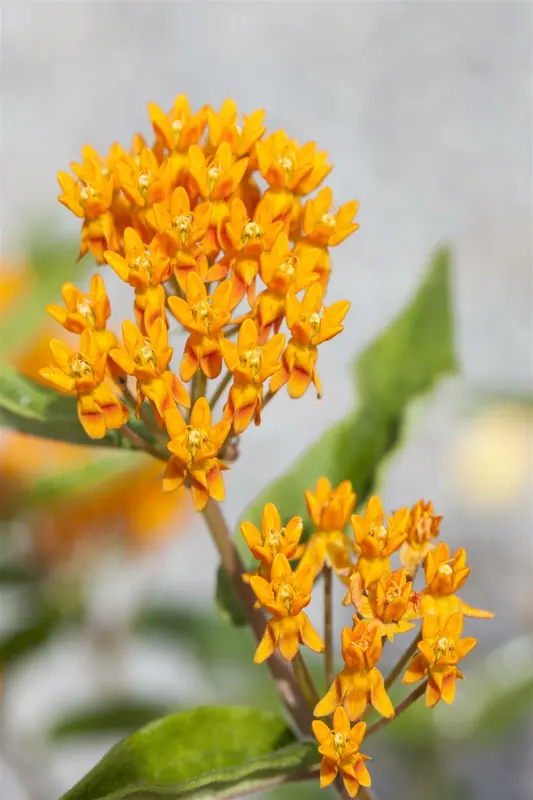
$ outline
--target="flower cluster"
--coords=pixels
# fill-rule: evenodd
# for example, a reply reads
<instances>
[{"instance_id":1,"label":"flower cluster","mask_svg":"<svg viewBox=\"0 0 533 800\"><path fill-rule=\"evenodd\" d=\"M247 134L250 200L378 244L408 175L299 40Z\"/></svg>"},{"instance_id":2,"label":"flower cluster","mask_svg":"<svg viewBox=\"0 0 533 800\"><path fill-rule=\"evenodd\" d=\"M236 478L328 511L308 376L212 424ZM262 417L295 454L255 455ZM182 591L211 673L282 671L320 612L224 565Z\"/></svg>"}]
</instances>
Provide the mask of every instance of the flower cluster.
<instances>
[{"instance_id":1,"label":"flower cluster","mask_svg":"<svg viewBox=\"0 0 533 800\"><path fill-rule=\"evenodd\" d=\"M202 510L210 498L223 500L227 445L253 422L260 425L262 408L286 384L290 397L301 397L313 382L319 396L323 393L317 369L318 347L341 332L350 304L345 300L323 305L331 270L331 250L357 229L355 200L334 208L331 188L318 189L331 170L326 154L312 142L301 144L281 130L267 135L262 109L240 119L234 101L226 99L219 112L207 105L194 112L186 97L179 95L168 113L151 102L148 109L154 136L150 144L138 133L128 150L115 142L105 157L85 145L80 162L71 164L71 173L59 172L60 202L82 221L80 257L90 253L99 265L108 265L131 290L134 322L122 322L122 344L108 327L111 309L103 278L95 274L87 295L68 282L63 288L64 306L54 305L47 309L61 326L81 337L78 348L70 349L56 340L51 341L52 367L42 369L40 375L61 391L77 396L79 418L89 437L102 439L108 431L130 425L130 410L152 427L157 444L170 450L163 486L167 490L189 485L196 508ZM227 389L221 420L211 426L211 411ZM169 343L182 330L188 335L178 354ZM220 381L208 400L207 382ZM289 337L279 331L285 324Z\"/></svg>"},{"instance_id":2,"label":"flower cluster","mask_svg":"<svg viewBox=\"0 0 533 800\"><path fill-rule=\"evenodd\" d=\"M428 707L432 707L440 700L450 704L454 698L456 680L463 677L458 664L477 643L474 638L461 638L464 616L491 618L492 613L472 608L456 595L469 574L464 548L452 555L446 543L435 544L442 518L435 515L432 504L421 500L411 509L401 508L388 517L378 496L369 499L363 514L352 514L357 499L348 480L333 489L327 478L321 477L314 491L306 490L305 499L314 530L302 545L303 522L296 517L283 526L279 513L271 503L264 507L261 532L249 522L241 523L241 531L250 550L259 562L255 576L248 577L259 604L270 614L265 635L256 652L255 662L261 662L278 649L284 658L294 660L300 643L322 653L324 645L302 609L309 604L314 581L324 572L334 573L348 590L346 602L354 605L353 626L341 629L342 668L313 710L318 719L333 714L332 729L319 719L312 724L322 758L321 785L327 787L340 773L350 797L356 795L360 786L370 786L370 777L359 749L367 727L363 719L371 706L384 718L392 719L396 712L387 691L406 666L402 681L407 684L422 681ZM399 661L400 667L385 679L378 666L385 644L412 629L421 619L421 632L407 651L408 658ZM419 593L413 585L420 566L424 568L425 585ZM401 565L396 570L390 560L397 553ZM344 531L350 521L352 533Z\"/></svg>"}]
</instances>

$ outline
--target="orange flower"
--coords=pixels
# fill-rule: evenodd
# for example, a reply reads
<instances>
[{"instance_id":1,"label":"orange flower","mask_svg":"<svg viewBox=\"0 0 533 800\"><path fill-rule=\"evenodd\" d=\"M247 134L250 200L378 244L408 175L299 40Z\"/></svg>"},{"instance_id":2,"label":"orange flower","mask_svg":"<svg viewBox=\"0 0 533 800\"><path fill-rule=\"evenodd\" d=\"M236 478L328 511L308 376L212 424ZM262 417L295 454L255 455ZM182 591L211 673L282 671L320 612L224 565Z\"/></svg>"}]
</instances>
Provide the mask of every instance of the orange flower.
<instances>
[{"instance_id":1,"label":"orange flower","mask_svg":"<svg viewBox=\"0 0 533 800\"><path fill-rule=\"evenodd\" d=\"M319 256L315 270L320 276L320 282L324 289L326 288L331 270L331 261L328 248L341 243L360 226L352 221L358 209L358 202L350 201L340 207L337 212L332 212L331 208L333 200L332 191L328 186L319 191L315 198L311 198L306 201L303 216L303 232L306 236L297 243L296 252L309 248L314 249L318 252Z\"/></svg>"},{"instance_id":2,"label":"orange flower","mask_svg":"<svg viewBox=\"0 0 533 800\"><path fill-rule=\"evenodd\" d=\"M419 617L420 596L413 590L411 581L406 570L399 569L393 572L386 570L372 590L364 590L363 582L360 574L356 572L350 579L350 596L353 604L362 618L372 627L376 627L379 631L381 636L386 636L392 643L396 634L407 632L415 626L411 620Z\"/></svg>"},{"instance_id":3,"label":"orange flower","mask_svg":"<svg viewBox=\"0 0 533 800\"><path fill-rule=\"evenodd\" d=\"M317 352L318 345L333 338L343 330L342 322L350 307L349 301L340 301L322 310L323 289L316 283L308 288L301 303L292 293L287 296L286 317L292 336L283 355L281 368L271 382L271 391L276 392L287 382L289 395L294 398L301 397L313 381L319 398L322 394L321 383L316 370Z\"/></svg>"},{"instance_id":4,"label":"orange flower","mask_svg":"<svg viewBox=\"0 0 533 800\"><path fill-rule=\"evenodd\" d=\"M168 331L164 321L159 317L154 323L148 335L144 336L131 321L127 320L123 323L123 338L126 350L118 349L111 351L111 356L127 374L135 377L137 381L137 415L144 398L148 399L160 426L166 413L175 406L176 402L185 407L190 407L190 400L185 388L174 374L168 368L173 351L168 345Z\"/></svg>"},{"instance_id":5,"label":"orange flower","mask_svg":"<svg viewBox=\"0 0 533 800\"><path fill-rule=\"evenodd\" d=\"M420 681L427 676L426 705L432 709L441 698L447 705L453 702L455 692L456 680L464 677L456 664L476 646L476 639L471 637L460 639L463 625L463 615L457 612L453 614L444 622L436 616L423 617L422 630L423 640L418 644L419 654L415 655L408 666L402 682L408 684Z\"/></svg>"},{"instance_id":6,"label":"orange flower","mask_svg":"<svg viewBox=\"0 0 533 800\"><path fill-rule=\"evenodd\" d=\"M127 156L118 162L116 166L120 188L128 200L140 208L151 207L154 203L162 201L168 192L169 176L168 161L160 165L150 147L144 147L138 156L132 158Z\"/></svg>"},{"instance_id":7,"label":"orange flower","mask_svg":"<svg viewBox=\"0 0 533 800\"><path fill-rule=\"evenodd\" d=\"M228 339L220 339L221 351L228 370L233 373L234 379L224 411L224 417L232 422L236 434L241 434L255 417L255 425L260 424L264 382L273 375L280 366L279 360L285 340L284 334L277 334L263 346L258 346L258 330L253 320L247 319L241 324L236 345Z\"/></svg>"},{"instance_id":8,"label":"orange flower","mask_svg":"<svg viewBox=\"0 0 533 800\"><path fill-rule=\"evenodd\" d=\"M224 500L225 494L221 471L227 468L216 456L227 437L230 427L229 423L222 421L212 427L210 407L204 396L195 402L191 413L190 424L186 424L177 408L168 412L165 421L168 433L171 439L167 447L173 455L167 463L163 480L163 491L175 491L189 478L193 500L196 510L201 511L206 506L209 496L218 501Z\"/></svg>"},{"instance_id":9,"label":"orange flower","mask_svg":"<svg viewBox=\"0 0 533 800\"><path fill-rule=\"evenodd\" d=\"M360 753L359 749L366 731L366 724L362 721L351 727L349 718L343 707L337 707L334 712L332 730L321 720L313 721L312 726L313 732L319 744L318 751L322 757L320 772L320 787L324 788L330 785L340 773L349 796L354 798L357 794L360 786L367 787L371 785L371 779L365 764L369 757Z\"/></svg>"},{"instance_id":10,"label":"orange flower","mask_svg":"<svg viewBox=\"0 0 533 800\"><path fill-rule=\"evenodd\" d=\"M317 574L323 569L325 563L332 567L340 577L345 577L350 573L352 566L353 546L343 531L350 517L356 498L350 481L343 481L336 489L332 489L330 481L324 477L318 479L314 495L309 489L304 492L309 515L318 531L312 534L309 539L301 563L311 564Z\"/></svg>"},{"instance_id":11,"label":"orange flower","mask_svg":"<svg viewBox=\"0 0 533 800\"><path fill-rule=\"evenodd\" d=\"M155 103L148 103L149 114L156 137L156 145L154 149L157 156L161 158L165 150L170 151L171 179L174 183L181 182L185 175L189 162L188 152L191 145L195 145L200 141L207 122L206 108L202 108L198 113L192 114L187 96L182 94L175 98L172 110L167 114Z\"/></svg>"},{"instance_id":12,"label":"orange flower","mask_svg":"<svg viewBox=\"0 0 533 800\"><path fill-rule=\"evenodd\" d=\"M189 333L180 367L181 379L187 382L193 377L199 367L208 378L212 379L219 376L222 366L221 339L223 335L223 328L230 318L231 281L225 281L219 284L212 296L208 297L205 285L201 279L195 272L191 272L187 281L185 300L177 296L169 297L168 304L173 314Z\"/></svg>"},{"instance_id":13,"label":"orange flower","mask_svg":"<svg viewBox=\"0 0 533 800\"><path fill-rule=\"evenodd\" d=\"M264 344L272 329L277 333L284 319L289 292L296 294L318 279L318 275L314 273L314 267L316 263L316 257L310 253L304 254L300 257L295 256L286 233L279 233L270 251L266 251L261 255L260 264L260 272L267 289L260 293L256 299L253 311L260 333L260 342Z\"/></svg>"},{"instance_id":14,"label":"orange flower","mask_svg":"<svg viewBox=\"0 0 533 800\"><path fill-rule=\"evenodd\" d=\"M385 517L380 499L375 496L368 501L364 516L353 515L351 520L356 542L361 551L356 567L363 580L363 585L365 589L371 588L381 577L384 572L390 568L389 556L400 547L405 540L407 534L406 529L409 519L409 512L407 508L400 509L394 513L392 517L387 517L388 523L385 527Z\"/></svg>"},{"instance_id":15,"label":"orange flower","mask_svg":"<svg viewBox=\"0 0 533 800\"><path fill-rule=\"evenodd\" d=\"M426 586L421 595L422 611L424 615L436 615L444 619L456 612L460 612L465 616L490 619L494 617L493 612L472 608L455 594L464 584L470 572L470 568L466 566L466 550L462 548L457 550L452 559L447 543L442 542L437 545L436 549L427 554L425 570Z\"/></svg>"},{"instance_id":16,"label":"orange flower","mask_svg":"<svg viewBox=\"0 0 533 800\"><path fill-rule=\"evenodd\" d=\"M274 202L274 217L284 219L289 227L297 221L301 211L297 197L311 193L330 172L332 166L327 164L327 155L324 151L316 152L316 143L309 142L300 147L296 141L289 139L285 131L279 130L256 144L256 152L259 171L270 187L266 195Z\"/></svg>"},{"instance_id":17,"label":"orange flower","mask_svg":"<svg viewBox=\"0 0 533 800\"><path fill-rule=\"evenodd\" d=\"M232 305L236 306L241 300L246 292L251 306L255 300L255 281L258 273L261 254L272 246L283 225L281 222L272 222L272 210L269 203L262 204L255 214L253 221L249 217L246 207L240 198L236 197L231 202L228 218L222 222L218 232L219 242L227 254L210 269L207 278L210 281L223 279L232 269L232 282L233 286Z\"/></svg>"},{"instance_id":18,"label":"orange flower","mask_svg":"<svg viewBox=\"0 0 533 800\"><path fill-rule=\"evenodd\" d=\"M325 696L314 709L314 715L318 717L326 716L332 713L336 707L342 705L352 721L358 719L364 712L369 702L383 716L390 718L394 717L394 709L385 689L383 676L376 666L382 651L382 638L379 630L364 621L357 621L352 631L348 627L343 628L341 636L342 650L345 666L336 678Z\"/></svg>"},{"instance_id":19,"label":"orange flower","mask_svg":"<svg viewBox=\"0 0 533 800\"><path fill-rule=\"evenodd\" d=\"M62 287L62 295L66 308L58 305L46 305L47 312L64 328L73 333L80 334L86 329L92 330L99 349L103 352L107 353L113 348L118 346L116 335L106 329L106 324L111 312L110 305L104 282L99 274L94 274L91 280L89 294L85 294L78 289L70 282L64 283Z\"/></svg>"},{"instance_id":20,"label":"orange flower","mask_svg":"<svg viewBox=\"0 0 533 800\"><path fill-rule=\"evenodd\" d=\"M278 553L272 562L270 582L258 575L250 577L250 584L260 604L274 616L267 623L265 633L256 651L254 659L255 663L261 663L272 655L277 647L285 659L292 661L297 655L300 642L316 652L323 652L324 644L302 609L310 603L314 574L310 567L304 568L294 573L285 555Z\"/></svg>"},{"instance_id":21,"label":"orange flower","mask_svg":"<svg viewBox=\"0 0 533 800\"><path fill-rule=\"evenodd\" d=\"M220 112L216 112L210 107L207 112L209 130L208 135L208 144L210 149L215 150L224 142L229 142L233 155L240 158L249 154L257 140L261 138L265 130L263 123L265 114L264 110L258 110L247 116L243 114L243 124L241 128L237 123L238 117L236 102L228 98L223 103Z\"/></svg>"},{"instance_id":22,"label":"orange flower","mask_svg":"<svg viewBox=\"0 0 533 800\"><path fill-rule=\"evenodd\" d=\"M170 262L156 236L149 246L145 245L137 232L133 228L127 227L124 234L124 242L125 256L111 251L104 252L104 258L121 279L135 288L135 298L134 307L137 323L143 333L148 333L154 324L156 320L160 318L166 322L165 299L165 292L162 284L170 277L171 269Z\"/></svg>"},{"instance_id":23,"label":"orange flower","mask_svg":"<svg viewBox=\"0 0 533 800\"><path fill-rule=\"evenodd\" d=\"M433 541L438 535L442 516L435 516L432 502L426 503L420 499L411 510L410 519L407 529L407 539L400 551L400 560L402 565L414 575L425 559L427 554L433 547Z\"/></svg>"},{"instance_id":24,"label":"orange flower","mask_svg":"<svg viewBox=\"0 0 533 800\"><path fill-rule=\"evenodd\" d=\"M211 213L211 203L200 203L191 211L190 199L184 188L180 186L175 189L169 203L155 203L152 214L147 217L161 236L162 241L166 246L166 251L171 258L175 274L181 289L185 292L189 272L195 272L204 280L207 274L207 257L198 243L202 240L208 229Z\"/></svg>"},{"instance_id":25,"label":"orange flower","mask_svg":"<svg viewBox=\"0 0 533 800\"><path fill-rule=\"evenodd\" d=\"M294 517L283 527L280 516L275 504L269 503L264 506L261 522L261 531L250 522L244 521L240 524L240 529L248 547L255 558L261 563L257 574L269 581L271 573L271 567L275 557L281 552L288 560L296 558L303 529L302 517Z\"/></svg>"},{"instance_id":26,"label":"orange flower","mask_svg":"<svg viewBox=\"0 0 533 800\"><path fill-rule=\"evenodd\" d=\"M217 234L222 220L229 215L228 200L239 185L246 171L249 159L244 157L234 162L230 144L224 141L208 160L200 146L191 146L189 154L188 191L195 200L200 197L211 202L211 216L208 230L203 242L203 248L207 258L211 261L215 259L220 249L220 245Z\"/></svg>"},{"instance_id":27,"label":"orange flower","mask_svg":"<svg viewBox=\"0 0 533 800\"><path fill-rule=\"evenodd\" d=\"M126 423L128 416L128 409L103 382L105 377L107 356L98 347L94 333L86 328L81 334L79 350L73 351L60 341L55 339L50 341L50 349L56 366L40 369L38 374L57 389L65 393L77 395L77 404L78 416L83 427L90 438L99 439L104 437L108 429L117 429Z\"/></svg>"}]
</instances>

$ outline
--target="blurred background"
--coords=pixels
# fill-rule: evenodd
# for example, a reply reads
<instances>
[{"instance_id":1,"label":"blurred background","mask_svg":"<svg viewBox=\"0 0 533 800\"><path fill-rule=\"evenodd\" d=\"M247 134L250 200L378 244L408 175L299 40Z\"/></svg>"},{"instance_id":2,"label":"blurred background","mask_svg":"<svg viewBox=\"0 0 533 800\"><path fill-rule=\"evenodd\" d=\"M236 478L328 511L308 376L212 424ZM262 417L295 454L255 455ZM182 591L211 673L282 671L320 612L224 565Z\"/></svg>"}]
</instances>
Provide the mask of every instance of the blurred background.
<instances>
[{"instance_id":1,"label":"blurred background","mask_svg":"<svg viewBox=\"0 0 533 800\"><path fill-rule=\"evenodd\" d=\"M330 297L352 301L344 335L329 347L319 366L326 396L319 404L310 391L296 406L284 395L269 407L263 426L247 432L239 460L228 474L226 512L232 526L259 490L354 404L349 363L411 297L433 250L442 242L452 246L457 349L461 369L411 414L408 441L388 465L380 491L388 510L429 498L444 519L441 536L453 547L466 546L473 571L463 596L469 603L496 611L496 620L466 625L478 639L454 705L427 715L417 706L365 748L374 758L372 774L377 797L420 800L525 799L532 780L533 355L531 111L531 5L524 3L242 3L24 2L2 3L2 237L0 291L0 354L31 376L47 360L46 342L54 328L45 318L42 301L57 300L58 275L86 286L93 269L88 259L76 266L79 222L57 203L56 172L78 157L85 142L105 152L115 139L128 146L135 131L151 136L146 104L150 99L167 109L177 93L188 92L193 107L234 97L245 113L265 107L269 131L282 127L301 141L315 139L336 165L328 181L338 202L358 198L360 230L335 252ZM246 632L230 628L213 607L217 557L201 521L183 497L164 497L159 488L160 467L142 459L33 440L1 431L0 436L0 659L3 687L0 711L0 796L6 800L56 800L124 734L171 709L218 701L272 706L274 699L264 669L252 666L253 645ZM131 310L111 271L105 274L117 320ZM273 798L316 797L318 789L275 790Z\"/></svg>"}]
</instances>

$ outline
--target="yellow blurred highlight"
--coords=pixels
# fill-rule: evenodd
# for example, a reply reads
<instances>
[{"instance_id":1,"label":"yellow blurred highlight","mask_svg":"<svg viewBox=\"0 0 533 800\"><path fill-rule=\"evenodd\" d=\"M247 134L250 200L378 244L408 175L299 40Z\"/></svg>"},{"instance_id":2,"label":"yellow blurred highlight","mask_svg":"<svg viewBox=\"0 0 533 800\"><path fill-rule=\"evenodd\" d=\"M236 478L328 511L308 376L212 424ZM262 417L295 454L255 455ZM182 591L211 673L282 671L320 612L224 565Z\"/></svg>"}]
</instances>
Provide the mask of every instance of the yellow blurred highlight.
<instances>
[{"instance_id":1,"label":"yellow blurred highlight","mask_svg":"<svg viewBox=\"0 0 533 800\"><path fill-rule=\"evenodd\" d=\"M506 506L520 497L521 493L533 483L533 409L518 403L505 402L486 408L470 421L464 432L460 435L453 455L455 480L462 501L473 508L498 509Z\"/></svg>"}]
</instances>

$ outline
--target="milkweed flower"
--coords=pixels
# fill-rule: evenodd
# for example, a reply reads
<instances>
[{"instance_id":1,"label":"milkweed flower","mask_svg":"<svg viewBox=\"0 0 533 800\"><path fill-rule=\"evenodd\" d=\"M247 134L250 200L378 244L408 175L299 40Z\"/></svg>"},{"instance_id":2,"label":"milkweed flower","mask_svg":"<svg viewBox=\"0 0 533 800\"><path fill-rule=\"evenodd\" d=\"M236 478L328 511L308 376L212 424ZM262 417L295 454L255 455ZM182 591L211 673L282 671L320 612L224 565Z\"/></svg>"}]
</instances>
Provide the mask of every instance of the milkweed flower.
<instances>
[{"instance_id":1,"label":"milkweed flower","mask_svg":"<svg viewBox=\"0 0 533 800\"><path fill-rule=\"evenodd\" d=\"M144 334L149 332L156 319L160 318L166 321L165 292L162 284L171 276L170 260L166 255L157 237L153 238L149 246L145 245L137 232L131 227L127 227L124 233L124 256L112 251L105 251L104 256L105 260L122 280L135 288L134 310L138 326Z\"/></svg>"},{"instance_id":2,"label":"milkweed flower","mask_svg":"<svg viewBox=\"0 0 533 800\"><path fill-rule=\"evenodd\" d=\"M390 517L385 517L382 504L379 498L375 496L368 501L364 515L353 515L351 520L356 543L360 550L360 554L355 569L362 577L364 588L369 588L379 580L384 572L390 568L390 555L400 548L407 536L406 528L409 520L409 511L406 507L398 510Z\"/></svg>"},{"instance_id":3,"label":"milkweed flower","mask_svg":"<svg viewBox=\"0 0 533 800\"><path fill-rule=\"evenodd\" d=\"M157 202L161 202L167 194L169 185L169 176L168 161L160 165L156 158L152 149L145 146L137 156L129 157L124 154L123 158L117 162L116 169L120 188L129 201L140 208L150 208Z\"/></svg>"},{"instance_id":4,"label":"milkweed flower","mask_svg":"<svg viewBox=\"0 0 533 800\"><path fill-rule=\"evenodd\" d=\"M183 381L188 382L199 368L210 380L219 376L222 366L221 340L224 326L230 318L231 281L221 282L210 297L208 296L205 284L194 271L188 276L185 299L175 296L168 298L169 308L176 318L190 334L185 346L180 368L180 375Z\"/></svg>"},{"instance_id":5,"label":"milkweed flower","mask_svg":"<svg viewBox=\"0 0 533 800\"><path fill-rule=\"evenodd\" d=\"M353 631L347 627L343 628L341 636L342 654L345 664L344 668L337 676L326 694L315 707L314 716L321 717L331 714L337 706L343 706L352 721L358 719L364 712L369 702L384 717L393 718L394 709L385 689L383 676L376 666L382 652L382 639L379 629L365 621L355 621Z\"/></svg>"},{"instance_id":6,"label":"milkweed flower","mask_svg":"<svg viewBox=\"0 0 533 800\"><path fill-rule=\"evenodd\" d=\"M287 236L283 231L277 237L270 250L263 253L260 260L260 271L261 277L267 288L258 295L253 306L252 313L259 330L261 344L266 341L271 331L278 332L285 317L289 292L297 294L312 283L318 280L318 275L313 271L317 258L313 253L305 253L300 256L296 256Z\"/></svg>"},{"instance_id":7,"label":"milkweed flower","mask_svg":"<svg viewBox=\"0 0 533 800\"><path fill-rule=\"evenodd\" d=\"M403 567L409 570L410 574L415 574L418 568L424 561L428 553L434 546L434 539L438 536L442 517L434 515L433 503L420 500L411 509L409 523L407 529L407 538L400 550L400 561Z\"/></svg>"},{"instance_id":8,"label":"milkweed flower","mask_svg":"<svg viewBox=\"0 0 533 800\"><path fill-rule=\"evenodd\" d=\"M426 585L421 596L422 611L424 615L436 615L445 618L456 612L461 612L464 616L489 619L495 617L492 612L471 607L455 594L464 585L470 572L470 568L466 566L466 550L462 548L457 550L452 558L447 543L441 542L434 550L428 553L426 560L425 573Z\"/></svg>"},{"instance_id":9,"label":"milkweed flower","mask_svg":"<svg viewBox=\"0 0 533 800\"><path fill-rule=\"evenodd\" d=\"M207 109L208 130L208 149L215 150L224 142L229 142L232 154L238 159L249 155L255 144L263 135L265 131L264 122L265 110L258 110L249 115L243 115L243 122L242 126L237 125L238 115L237 106L234 100L228 98L223 103L219 113L210 108Z\"/></svg>"},{"instance_id":10,"label":"milkweed flower","mask_svg":"<svg viewBox=\"0 0 533 800\"><path fill-rule=\"evenodd\" d=\"M456 680L464 677L457 665L476 645L476 639L472 637L460 639L463 625L463 615L457 611L444 621L435 616L424 617L422 625L422 641L418 643L419 653L413 657L401 682L409 684L428 678L426 693L426 705L432 709L441 698L447 704L452 703L455 695Z\"/></svg>"},{"instance_id":11,"label":"milkweed flower","mask_svg":"<svg viewBox=\"0 0 533 800\"><path fill-rule=\"evenodd\" d=\"M349 796L354 798L357 794L360 786L368 787L372 784L365 762L371 758L362 754L359 750L366 731L366 724L362 721L351 727L349 718L343 707L339 706L335 711L333 717L333 726L331 730L322 720L315 720L312 724L313 733L319 744L318 751L322 758L320 770L320 787L324 788L330 785L340 773Z\"/></svg>"},{"instance_id":12,"label":"milkweed flower","mask_svg":"<svg viewBox=\"0 0 533 800\"><path fill-rule=\"evenodd\" d=\"M358 210L358 202L350 201L341 206L337 211L332 211L333 197L332 190L328 187L323 187L315 197L307 200L304 207L302 228L304 236L296 243L296 254L308 248L318 253L318 258L315 268L320 277L320 283L325 291L331 270L331 260L328 249L338 245L359 228L359 224L352 222Z\"/></svg>"},{"instance_id":13,"label":"milkweed flower","mask_svg":"<svg viewBox=\"0 0 533 800\"><path fill-rule=\"evenodd\" d=\"M200 141L207 122L207 111L205 107L193 114L187 96L182 94L175 98L171 111L167 114L156 104L152 102L148 104L149 116L156 136L155 155L162 158L166 150L170 155L169 162L171 168L171 180L177 183L181 182L185 177L189 163L189 148Z\"/></svg>"},{"instance_id":14,"label":"milkweed flower","mask_svg":"<svg viewBox=\"0 0 533 800\"><path fill-rule=\"evenodd\" d=\"M167 431L171 439L167 446L172 455L166 466L163 481L163 491L175 491L189 478L193 501L196 509L201 512L211 496L216 501L223 501L225 496L222 472L226 467L217 456L229 433L230 425L224 420L212 426L211 410L205 397L200 397L193 406L189 425L185 422L177 409L173 409L167 413L165 420Z\"/></svg>"},{"instance_id":15,"label":"milkweed flower","mask_svg":"<svg viewBox=\"0 0 533 800\"><path fill-rule=\"evenodd\" d=\"M137 378L137 414L145 397L150 402L158 423L162 426L165 415L176 403L187 408L191 405L187 391L172 371L168 369L173 350L168 344L168 331L164 321L158 317L145 337L131 321L125 320L123 324L123 337L125 349L111 350L111 357L127 374Z\"/></svg>"},{"instance_id":16,"label":"milkweed flower","mask_svg":"<svg viewBox=\"0 0 533 800\"><path fill-rule=\"evenodd\" d=\"M269 582L259 575L250 577L250 584L260 604L273 615L267 623L264 635L256 651L254 659L255 663L262 663L278 648L285 659L292 661L297 655L301 642L316 652L323 652L324 644L303 610L310 602L314 576L312 569L308 566L294 573L285 555L278 553L273 560Z\"/></svg>"},{"instance_id":17,"label":"milkweed flower","mask_svg":"<svg viewBox=\"0 0 533 800\"><path fill-rule=\"evenodd\" d=\"M309 538L301 562L303 564L311 564L318 575L326 563L341 576L347 576L351 571L354 552L353 545L343 531L350 518L356 498L350 481L343 481L334 490L326 476L318 479L314 493L309 490L305 490L305 498L309 514L316 530Z\"/></svg>"},{"instance_id":18,"label":"milkweed flower","mask_svg":"<svg viewBox=\"0 0 533 800\"><path fill-rule=\"evenodd\" d=\"M264 203L257 209L252 220L249 216L245 204L239 197L235 197L230 204L229 217L222 222L218 232L218 239L225 253L224 257L209 270L207 280L211 281L225 278L231 269L231 278L233 289L232 306L236 306L247 292L248 302L253 305L255 298L255 283L259 268L261 254L272 246L283 226L283 222L274 222L272 218L272 208L270 203Z\"/></svg>"},{"instance_id":19,"label":"milkweed flower","mask_svg":"<svg viewBox=\"0 0 533 800\"><path fill-rule=\"evenodd\" d=\"M302 396L313 381L316 388L318 396L322 396L322 386L316 370L316 364L318 355L317 346L333 338L343 330L342 323L351 305L348 301L340 301L328 307L322 307L323 291L319 284L315 283L307 289L302 302L293 294L287 295L286 318L292 336L283 355L281 368L271 382L271 391L276 392L287 383L289 395L294 398Z\"/></svg>"},{"instance_id":20,"label":"milkweed flower","mask_svg":"<svg viewBox=\"0 0 533 800\"><path fill-rule=\"evenodd\" d=\"M79 334L87 329L93 331L95 341L100 351L107 353L113 348L118 346L118 340L114 333L106 329L106 325L111 313L110 305L104 282L99 274L95 274L91 279L89 294L85 294L69 282L64 283L61 290L65 307L54 304L46 306L47 311L53 319L69 332Z\"/></svg>"},{"instance_id":21,"label":"milkweed flower","mask_svg":"<svg viewBox=\"0 0 533 800\"><path fill-rule=\"evenodd\" d=\"M120 429L128 420L128 409L105 383L107 355L99 349L94 333L87 328L81 334L79 349L74 351L57 339L50 340L50 349L56 366L40 369L38 374L46 381L62 392L76 395L78 416L81 424L90 438L99 439L104 437L108 429Z\"/></svg>"},{"instance_id":22,"label":"milkweed flower","mask_svg":"<svg viewBox=\"0 0 533 800\"><path fill-rule=\"evenodd\" d=\"M207 231L211 214L211 204L207 202L197 204L192 211L189 196L183 187L178 186L173 192L169 203L160 202L155 204L151 213L146 216L148 220L161 236L161 243L171 260L171 265L181 290L185 292L189 273L196 272L203 281L206 277L208 269L207 257L200 244Z\"/></svg>"},{"instance_id":23,"label":"milkweed flower","mask_svg":"<svg viewBox=\"0 0 533 800\"><path fill-rule=\"evenodd\" d=\"M280 367L279 359L286 339L283 334L276 334L261 347L258 343L258 330L253 320L247 319L241 324L236 345L228 339L220 339L220 347L226 366L233 375L234 379L224 411L224 418L231 421L236 434L242 433L254 419L256 424L260 424L264 382L274 374Z\"/></svg>"},{"instance_id":24,"label":"milkweed flower","mask_svg":"<svg viewBox=\"0 0 533 800\"><path fill-rule=\"evenodd\" d=\"M364 590L361 574L355 572L350 579L350 595L352 602L361 618L368 622L370 627L376 627L379 631L381 636L386 636L392 643L395 635L409 631L415 626L413 620L420 616L420 597L414 590L406 570L400 569L393 572L386 570L372 590Z\"/></svg>"},{"instance_id":25,"label":"milkweed flower","mask_svg":"<svg viewBox=\"0 0 533 800\"><path fill-rule=\"evenodd\" d=\"M260 563L257 574L266 580L270 579L272 565L276 556L280 553L290 560L297 557L300 539L303 531L303 522L301 517L293 517L283 527L279 513L275 505L268 502L264 507L261 519L261 531L251 522L243 521L240 526L241 532L251 553Z\"/></svg>"}]
</instances>

